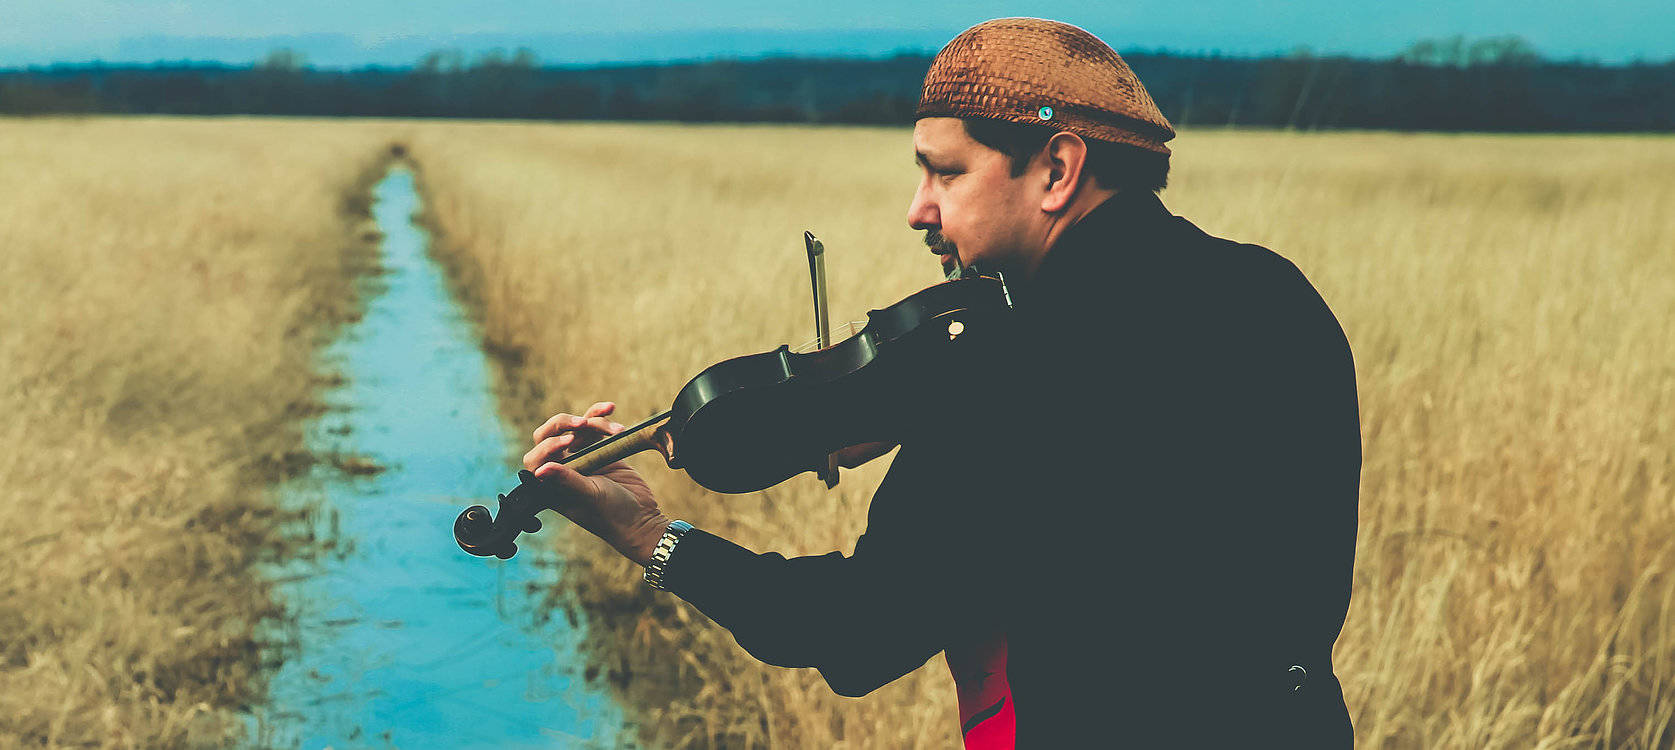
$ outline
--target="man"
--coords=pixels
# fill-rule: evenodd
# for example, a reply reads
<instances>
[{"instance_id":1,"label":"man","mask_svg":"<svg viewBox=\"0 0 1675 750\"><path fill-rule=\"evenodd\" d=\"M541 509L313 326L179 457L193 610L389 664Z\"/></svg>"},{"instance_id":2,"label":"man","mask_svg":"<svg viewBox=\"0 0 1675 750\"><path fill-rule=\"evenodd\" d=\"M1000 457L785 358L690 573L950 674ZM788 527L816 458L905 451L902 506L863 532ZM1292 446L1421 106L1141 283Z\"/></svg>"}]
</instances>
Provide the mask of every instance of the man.
<instances>
[{"instance_id":1,"label":"man","mask_svg":"<svg viewBox=\"0 0 1675 750\"><path fill-rule=\"evenodd\" d=\"M647 580L682 597L729 630L747 651L771 665L818 668L835 692L861 696L946 651L959 694L966 747L1349 747L1354 740L1330 653L1347 611L1356 526L1360 446L1353 363L1335 316L1293 264L1262 248L1212 238L1166 210L1155 194L1165 183L1173 131L1131 71L1109 47L1078 27L1035 19L998 19L961 33L940 52L927 74L912 140L923 175L907 216L946 266L975 265L1007 275L1015 307L1013 327L975 352L920 414L876 495L854 553L794 558L755 553L659 514L649 488L624 464L588 478L556 463L576 447L618 429L603 402L579 417L561 413L538 429L524 464L555 487L555 508L647 567Z\"/></svg>"}]
</instances>

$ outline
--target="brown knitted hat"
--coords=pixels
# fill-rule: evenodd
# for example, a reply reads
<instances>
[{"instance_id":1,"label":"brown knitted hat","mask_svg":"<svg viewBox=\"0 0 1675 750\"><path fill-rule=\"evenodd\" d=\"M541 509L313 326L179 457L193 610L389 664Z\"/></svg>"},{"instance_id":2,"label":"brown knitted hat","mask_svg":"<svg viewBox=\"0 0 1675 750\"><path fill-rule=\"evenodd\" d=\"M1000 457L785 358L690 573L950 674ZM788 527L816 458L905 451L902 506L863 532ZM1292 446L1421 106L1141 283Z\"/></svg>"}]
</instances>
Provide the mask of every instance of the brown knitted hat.
<instances>
[{"instance_id":1,"label":"brown knitted hat","mask_svg":"<svg viewBox=\"0 0 1675 750\"><path fill-rule=\"evenodd\" d=\"M1020 123L1046 124L1088 139L1122 143L1167 155L1171 150L1163 144L1176 134L1136 76L1115 51L1088 31L1065 23L1033 18L1004 18L983 22L959 34L938 53L927 72L915 117L978 117Z\"/></svg>"}]
</instances>

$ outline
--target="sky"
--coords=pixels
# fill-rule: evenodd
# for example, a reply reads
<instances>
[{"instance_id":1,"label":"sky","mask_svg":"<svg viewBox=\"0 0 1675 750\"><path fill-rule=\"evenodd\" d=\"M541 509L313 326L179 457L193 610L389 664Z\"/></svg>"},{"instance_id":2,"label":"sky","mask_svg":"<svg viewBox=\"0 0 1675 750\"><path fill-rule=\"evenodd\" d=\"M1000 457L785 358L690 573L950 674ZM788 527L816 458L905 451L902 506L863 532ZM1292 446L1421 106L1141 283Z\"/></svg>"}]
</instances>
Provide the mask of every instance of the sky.
<instances>
[{"instance_id":1,"label":"sky","mask_svg":"<svg viewBox=\"0 0 1675 750\"><path fill-rule=\"evenodd\" d=\"M1247 55L1285 52L1304 45L1316 52L1386 57L1418 39L1464 35L1469 39L1517 34L1550 58L1586 57L1608 62L1675 60L1675 0L1629 0L1589 3L1572 0L1199 0L1129 0L1110 2L848 0L807 4L760 0L587 0L583 1L483 0L468 3L419 0L0 0L0 67L88 61L129 62L188 59L244 63L282 46L300 50L310 63L323 67L411 63L428 50L456 46L471 55L495 47L529 46L548 64L759 56L774 53L878 55L905 48L933 51L959 30L988 18L1019 15L1055 18L1087 28L1117 49L1155 49Z\"/></svg>"}]
</instances>

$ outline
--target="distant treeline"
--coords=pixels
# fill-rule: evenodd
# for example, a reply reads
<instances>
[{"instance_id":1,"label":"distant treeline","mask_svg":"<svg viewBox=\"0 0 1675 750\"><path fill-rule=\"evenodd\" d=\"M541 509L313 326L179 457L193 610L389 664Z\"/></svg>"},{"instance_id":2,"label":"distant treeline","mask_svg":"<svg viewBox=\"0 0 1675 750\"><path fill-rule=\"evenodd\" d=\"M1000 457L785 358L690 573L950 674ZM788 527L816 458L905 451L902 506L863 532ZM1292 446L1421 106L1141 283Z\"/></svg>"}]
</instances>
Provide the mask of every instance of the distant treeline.
<instances>
[{"instance_id":1,"label":"distant treeline","mask_svg":"<svg viewBox=\"0 0 1675 750\"><path fill-rule=\"evenodd\" d=\"M909 122L930 55L908 52L884 59L813 59L792 57L599 67L542 67L529 51L488 53L468 63L460 52L432 52L410 68L312 69L299 55L280 49L258 65L168 64L129 66L93 64L0 71L0 113L247 114L269 115L806 122L891 124ZM1381 60L1315 55L1304 49L1280 57L1246 58L1131 51L1124 54L1164 112L1176 125L1252 125L1310 129L1339 128L1516 131L1675 131L1675 62L1616 65L1542 59L1516 36L1472 41L1456 38L1417 42L1401 55Z\"/></svg>"}]
</instances>

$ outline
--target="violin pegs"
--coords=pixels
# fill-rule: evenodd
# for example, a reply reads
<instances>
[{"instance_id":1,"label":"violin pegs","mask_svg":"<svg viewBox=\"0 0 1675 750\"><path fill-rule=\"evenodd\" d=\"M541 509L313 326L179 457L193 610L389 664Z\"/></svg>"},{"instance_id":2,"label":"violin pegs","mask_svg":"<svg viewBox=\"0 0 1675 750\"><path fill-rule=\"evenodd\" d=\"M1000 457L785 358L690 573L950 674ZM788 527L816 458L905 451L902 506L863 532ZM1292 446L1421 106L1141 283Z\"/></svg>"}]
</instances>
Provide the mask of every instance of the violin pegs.
<instances>
[{"instance_id":1,"label":"violin pegs","mask_svg":"<svg viewBox=\"0 0 1675 750\"><path fill-rule=\"evenodd\" d=\"M542 523L539 519L532 516L526 522L522 529L524 533L528 533L532 534L538 532L542 527Z\"/></svg>"},{"instance_id":2,"label":"violin pegs","mask_svg":"<svg viewBox=\"0 0 1675 750\"><path fill-rule=\"evenodd\" d=\"M518 471L518 476L521 483L527 484L536 482L538 478L530 471L526 469Z\"/></svg>"},{"instance_id":3,"label":"violin pegs","mask_svg":"<svg viewBox=\"0 0 1675 750\"><path fill-rule=\"evenodd\" d=\"M495 553L495 556L503 560L512 558L517 553L517 545L512 542L508 542L505 548L500 551Z\"/></svg>"}]
</instances>

